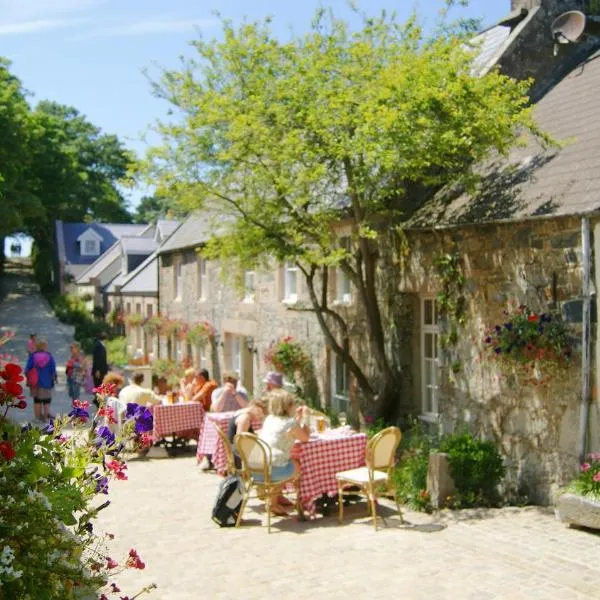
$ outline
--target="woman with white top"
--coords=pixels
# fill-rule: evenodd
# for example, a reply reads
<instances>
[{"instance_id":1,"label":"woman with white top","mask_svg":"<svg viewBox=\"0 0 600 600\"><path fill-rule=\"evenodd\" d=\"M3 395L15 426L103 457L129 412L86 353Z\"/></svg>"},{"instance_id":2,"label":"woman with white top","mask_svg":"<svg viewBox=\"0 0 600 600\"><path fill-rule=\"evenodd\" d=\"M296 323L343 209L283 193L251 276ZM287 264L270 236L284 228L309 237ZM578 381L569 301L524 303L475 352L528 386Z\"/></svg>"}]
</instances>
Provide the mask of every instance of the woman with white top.
<instances>
[{"instance_id":1,"label":"woman with white top","mask_svg":"<svg viewBox=\"0 0 600 600\"><path fill-rule=\"evenodd\" d=\"M270 446L272 453L271 481L276 481L290 477L299 469L298 463L290 458L290 452L295 441L308 442L310 435L307 423L311 411L305 406L297 406L297 397L282 389L275 389L264 396L269 402L269 414L265 419L258 436ZM277 497L273 497L271 508L274 514L283 516L288 514L287 510L282 505Z\"/></svg>"}]
</instances>

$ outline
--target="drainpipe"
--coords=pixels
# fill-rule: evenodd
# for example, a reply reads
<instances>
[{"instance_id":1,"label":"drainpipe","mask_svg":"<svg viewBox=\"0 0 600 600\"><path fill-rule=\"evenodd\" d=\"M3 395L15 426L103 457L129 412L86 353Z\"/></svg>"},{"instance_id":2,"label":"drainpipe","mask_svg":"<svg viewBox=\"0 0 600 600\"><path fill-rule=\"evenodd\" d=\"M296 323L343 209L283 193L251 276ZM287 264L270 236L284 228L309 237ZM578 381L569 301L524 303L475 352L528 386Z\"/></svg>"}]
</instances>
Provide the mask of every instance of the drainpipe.
<instances>
[{"instance_id":1,"label":"drainpipe","mask_svg":"<svg viewBox=\"0 0 600 600\"><path fill-rule=\"evenodd\" d=\"M582 243L582 265L583 271L582 294L583 299L582 324L582 371L580 413L580 424L578 446L578 453L580 462L584 462L587 452L587 445L589 412L591 397L590 390L591 368L590 360L591 340L591 308L590 285L591 258L590 239L590 223L588 217L582 217L581 227Z\"/></svg>"}]
</instances>

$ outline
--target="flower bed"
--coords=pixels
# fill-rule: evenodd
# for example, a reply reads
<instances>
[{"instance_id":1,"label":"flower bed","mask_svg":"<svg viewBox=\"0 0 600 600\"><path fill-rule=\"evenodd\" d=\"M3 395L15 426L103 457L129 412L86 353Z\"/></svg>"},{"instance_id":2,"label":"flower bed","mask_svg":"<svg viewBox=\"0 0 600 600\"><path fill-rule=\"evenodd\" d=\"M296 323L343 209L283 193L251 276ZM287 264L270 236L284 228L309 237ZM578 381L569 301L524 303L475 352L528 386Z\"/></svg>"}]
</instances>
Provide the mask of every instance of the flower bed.
<instances>
[{"instance_id":1,"label":"flower bed","mask_svg":"<svg viewBox=\"0 0 600 600\"><path fill-rule=\"evenodd\" d=\"M557 507L557 515L562 522L593 528L600 529L600 453L591 453L580 467L579 476L573 480L567 488L565 493L558 498Z\"/></svg>"},{"instance_id":2,"label":"flower bed","mask_svg":"<svg viewBox=\"0 0 600 600\"><path fill-rule=\"evenodd\" d=\"M44 598L50 600L65 600L94 597L104 598L120 589L112 578L125 568L143 569L145 565L134 548L120 563L110 555L107 546L113 535L96 532L93 524L99 512L109 505L110 501L98 502L108 491L112 481L127 479L127 466L121 456L126 442L130 439L136 448L151 444L152 415L148 409L132 404L128 406L126 422L119 437L108 426L115 422L114 413L102 403L96 417L91 420L87 402L74 401L72 410L68 416L51 421L40 429L29 426L21 427L8 420L9 412L26 408L23 391L23 375L19 364L0 362L0 497L0 596L8 598ZM97 390L101 398L113 391L104 387ZM154 587L150 585L135 596Z\"/></svg>"}]
</instances>

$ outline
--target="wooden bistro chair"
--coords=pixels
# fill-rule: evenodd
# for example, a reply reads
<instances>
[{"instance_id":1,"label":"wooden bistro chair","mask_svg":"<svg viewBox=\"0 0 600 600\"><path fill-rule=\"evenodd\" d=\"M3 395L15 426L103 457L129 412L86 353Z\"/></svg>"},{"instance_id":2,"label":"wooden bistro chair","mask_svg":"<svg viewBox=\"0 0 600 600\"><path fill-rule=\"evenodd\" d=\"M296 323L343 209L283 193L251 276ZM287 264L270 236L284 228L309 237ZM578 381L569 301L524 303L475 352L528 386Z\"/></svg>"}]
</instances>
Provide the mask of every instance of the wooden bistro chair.
<instances>
[{"instance_id":1,"label":"wooden bistro chair","mask_svg":"<svg viewBox=\"0 0 600 600\"><path fill-rule=\"evenodd\" d=\"M301 503L299 485L300 473L295 473L286 479L275 481L271 480L272 453L270 446L256 435L248 433L236 434L234 441L234 446L242 461L242 468L239 474L243 482L244 489L242 502L236 523L236 527L240 526L243 513L250 495L251 489L255 488L259 497L264 497L266 506L268 531L270 534L271 524L271 497L276 493L280 495L288 484L294 484L296 496L296 506L299 516L303 519L303 512Z\"/></svg>"},{"instance_id":2,"label":"wooden bistro chair","mask_svg":"<svg viewBox=\"0 0 600 600\"><path fill-rule=\"evenodd\" d=\"M227 475L231 476L237 474L237 468L235 462L235 458L232 446L227 435L217 423L213 421L211 421L215 428L223 444L226 453L227 463Z\"/></svg>"},{"instance_id":3,"label":"wooden bistro chair","mask_svg":"<svg viewBox=\"0 0 600 600\"><path fill-rule=\"evenodd\" d=\"M395 454L401 439L401 430L396 427L388 427L378 433L369 440L366 450L366 466L337 473L336 478L338 484L339 506L339 521L343 524L343 495L348 494L356 494L356 487L360 487L360 492L367 496L370 514L372 514L374 527L377 532L377 509L376 500L383 488L387 495L393 495L401 521L404 522L396 494L391 485L391 474L395 461ZM347 486L353 486L353 490L348 492L344 491Z\"/></svg>"}]
</instances>

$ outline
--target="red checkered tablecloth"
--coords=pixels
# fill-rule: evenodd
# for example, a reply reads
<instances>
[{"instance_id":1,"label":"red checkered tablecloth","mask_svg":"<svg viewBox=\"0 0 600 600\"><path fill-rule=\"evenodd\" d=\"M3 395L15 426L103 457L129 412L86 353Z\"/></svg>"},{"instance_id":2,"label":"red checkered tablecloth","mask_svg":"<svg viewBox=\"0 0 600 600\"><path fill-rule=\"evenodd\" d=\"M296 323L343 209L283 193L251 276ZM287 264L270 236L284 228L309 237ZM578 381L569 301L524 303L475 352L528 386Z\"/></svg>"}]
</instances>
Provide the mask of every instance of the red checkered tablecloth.
<instances>
[{"instance_id":1,"label":"red checkered tablecloth","mask_svg":"<svg viewBox=\"0 0 600 600\"><path fill-rule=\"evenodd\" d=\"M235 413L236 412L212 413L206 413L203 430L200 435L198 443L197 456L197 460L200 461L204 455L212 455L212 462L218 474L224 475L227 470L227 460L226 451L223 442L216 432L215 425L217 425L226 433L231 419ZM262 422L258 421L252 421L252 429L257 433L262 426Z\"/></svg>"},{"instance_id":2,"label":"red checkered tablecloth","mask_svg":"<svg viewBox=\"0 0 600 600\"><path fill-rule=\"evenodd\" d=\"M153 439L155 442L167 435L195 430L197 437L197 432L202 430L205 412L203 406L199 403L188 403L184 404L162 405L153 405L152 410L154 419L153 424Z\"/></svg>"},{"instance_id":3,"label":"red checkered tablecloth","mask_svg":"<svg viewBox=\"0 0 600 600\"><path fill-rule=\"evenodd\" d=\"M291 456L300 462L301 472L300 489L301 501L307 512L313 516L315 509L315 502L323 493L332 496L337 495L338 491L335 475L339 472L346 470L364 466L367 436L361 433L356 433L349 435L335 435L335 433L327 433L322 436L314 437L308 443L295 443Z\"/></svg>"}]
</instances>

